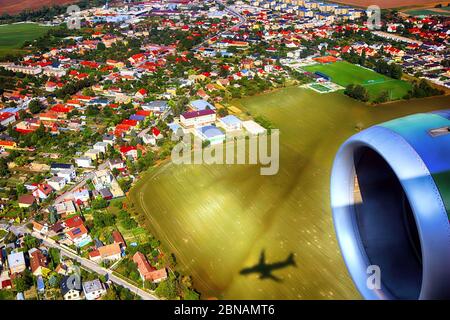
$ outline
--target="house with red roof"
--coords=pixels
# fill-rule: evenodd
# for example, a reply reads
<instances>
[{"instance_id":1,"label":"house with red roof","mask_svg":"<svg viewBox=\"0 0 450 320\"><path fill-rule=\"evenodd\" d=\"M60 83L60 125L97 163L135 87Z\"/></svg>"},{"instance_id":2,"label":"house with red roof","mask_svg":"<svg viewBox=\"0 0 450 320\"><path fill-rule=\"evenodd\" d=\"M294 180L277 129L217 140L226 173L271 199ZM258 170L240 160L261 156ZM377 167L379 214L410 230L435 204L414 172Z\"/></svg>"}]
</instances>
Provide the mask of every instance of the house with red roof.
<instances>
[{"instance_id":1,"label":"house with red roof","mask_svg":"<svg viewBox=\"0 0 450 320\"><path fill-rule=\"evenodd\" d=\"M31 270L34 276L38 276L51 271L47 267L48 262L46 257L44 255L41 250L37 249L31 249L29 252L30 260L30 264Z\"/></svg>"},{"instance_id":2,"label":"house with red roof","mask_svg":"<svg viewBox=\"0 0 450 320\"><path fill-rule=\"evenodd\" d=\"M150 265L145 255L140 252L136 252L133 257L133 261L137 264L138 271L143 281L150 281L156 283L160 282L167 279L167 272L165 268L160 269L158 270Z\"/></svg>"},{"instance_id":3,"label":"house with red roof","mask_svg":"<svg viewBox=\"0 0 450 320\"><path fill-rule=\"evenodd\" d=\"M53 188L48 184L39 184L37 188L32 193L35 198L38 198L44 200L48 198L53 191Z\"/></svg>"},{"instance_id":4,"label":"house with red roof","mask_svg":"<svg viewBox=\"0 0 450 320\"><path fill-rule=\"evenodd\" d=\"M45 85L45 90L48 92L54 92L54 91L63 87L63 83L57 83L50 81L48 81Z\"/></svg>"},{"instance_id":5,"label":"house with red roof","mask_svg":"<svg viewBox=\"0 0 450 320\"><path fill-rule=\"evenodd\" d=\"M152 134L155 139L159 139L163 138L163 136L161 132L157 127L153 127L151 130Z\"/></svg>"},{"instance_id":6,"label":"house with red roof","mask_svg":"<svg viewBox=\"0 0 450 320\"><path fill-rule=\"evenodd\" d=\"M138 157L137 147L133 146L122 146L121 148L120 146L120 151L122 158L126 159L131 158L135 161Z\"/></svg>"},{"instance_id":7,"label":"house with red roof","mask_svg":"<svg viewBox=\"0 0 450 320\"><path fill-rule=\"evenodd\" d=\"M0 125L1 125L7 128L8 124L12 123L16 121L16 118L14 113L6 112L0 114Z\"/></svg>"},{"instance_id":8,"label":"house with red roof","mask_svg":"<svg viewBox=\"0 0 450 320\"><path fill-rule=\"evenodd\" d=\"M76 228L82 225L83 225L83 221L81 217L82 216L77 215L75 216L74 216L65 220L63 223L64 226L69 229Z\"/></svg>"},{"instance_id":9,"label":"house with red roof","mask_svg":"<svg viewBox=\"0 0 450 320\"><path fill-rule=\"evenodd\" d=\"M120 245L122 249L126 248L126 243L122 235L118 230L114 230L112 233L113 242Z\"/></svg>"},{"instance_id":10,"label":"house with red roof","mask_svg":"<svg viewBox=\"0 0 450 320\"><path fill-rule=\"evenodd\" d=\"M142 88L143 89L138 90L135 95L136 98L138 99L142 99L146 98L148 93L147 90Z\"/></svg>"},{"instance_id":11,"label":"house with red roof","mask_svg":"<svg viewBox=\"0 0 450 320\"><path fill-rule=\"evenodd\" d=\"M146 58L145 54L141 53L140 54L136 54L131 57L128 59L132 64L136 64L144 61Z\"/></svg>"}]
</instances>

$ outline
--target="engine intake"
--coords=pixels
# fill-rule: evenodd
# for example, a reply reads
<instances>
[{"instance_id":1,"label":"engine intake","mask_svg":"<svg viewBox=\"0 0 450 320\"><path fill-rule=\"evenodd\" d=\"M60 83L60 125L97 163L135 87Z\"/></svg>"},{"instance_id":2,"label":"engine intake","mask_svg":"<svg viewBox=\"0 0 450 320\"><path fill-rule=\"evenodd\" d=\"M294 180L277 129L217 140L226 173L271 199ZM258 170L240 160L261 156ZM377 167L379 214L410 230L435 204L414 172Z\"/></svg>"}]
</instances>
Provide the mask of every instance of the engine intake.
<instances>
[{"instance_id":1,"label":"engine intake","mask_svg":"<svg viewBox=\"0 0 450 320\"><path fill-rule=\"evenodd\" d=\"M450 134L448 128L450 124L450 111L439 111L434 113L412 115L369 128L355 135L345 142L337 153L333 166L331 180L331 200L334 224L341 251L350 274L357 288L365 299L450 299ZM379 266L381 273L381 287L374 289L367 285L368 269L372 265Z\"/></svg>"}]
</instances>

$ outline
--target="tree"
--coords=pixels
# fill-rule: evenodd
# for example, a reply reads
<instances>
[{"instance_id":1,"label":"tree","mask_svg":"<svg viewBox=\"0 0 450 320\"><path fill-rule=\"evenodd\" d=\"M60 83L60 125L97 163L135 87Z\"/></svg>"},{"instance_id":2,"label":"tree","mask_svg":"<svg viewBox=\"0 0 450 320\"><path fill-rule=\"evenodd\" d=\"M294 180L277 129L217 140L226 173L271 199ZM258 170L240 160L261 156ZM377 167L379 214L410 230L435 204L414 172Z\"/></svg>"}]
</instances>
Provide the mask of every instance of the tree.
<instances>
[{"instance_id":1,"label":"tree","mask_svg":"<svg viewBox=\"0 0 450 320\"><path fill-rule=\"evenodd\" d=\"M177 296L177 291L176 280L173 276L169 276L167 279L159 283L158 287L156 288L155 293L159 296L168 299L175 299Z\"/></svg>"},{"instance_id":2,"label":"tree","mask_svg":"<svg viewBox=\"0 0 450 320\"><path fill-rule=\"evenodd\" d=\"M16 187L17 194L20 195L25 194L27 191L26 187L22 184L17 184Z\"/></svg>"},{"instance_id":3,"label":"tree","mask_svg":"<svg viewBox=\"0 0 450 320\"><path fill-rule=\"evenodd\" d=\"M369 100L369 96L368 92L366 88L360 85L349 84L346 88L344 92L344 94L348 95L350 97L361 101L366 102Z\"/></svg>"},{"instance_id":4,"label":"tree","mask_svg":"<svg viewBox=\"0 0 450 320\"><path fill-rule=\"evenodd\" d=\"M92 201L91 205L92 209L96 210L106 208L108 205L108 201L103 198L100 195L93 200Z\"/></svg>"},{"instance_id":5,"label":"tree","mask_svg":"<svg viewBox=\"0 0 450 320\"><path fill-rule=\"evenodd\" d=\"M226 108L221 108L218 110L218 114L220 117L224 117L228 115L228 109Z\"/></svg>"},{"instance_id":6,"label":"tree","mask_svg":"<svg viewBox=\"0 0 450 320\"><path fill-rule=\"evenodd\" d=\"M183 296L184 300L199 300L200 298L200 294L195 291L196 290L190 289L185 288L183 292Z\"/></svg>"},{"instance_id":7,"label":"tree","mask_svg":"<svg viewBox=\"0 0 450 320\"><path fill-rule=\"evenodd\" d=\"M28 290L32 287L33 283L33 278L31 273L32 272L27 269L19 276L14 279L13 282L15 289L19 292L24 292Z\"/></svg>"},{"instance_id":8,"label":"tree","mask_svg":"<svg viewBox=\"0 0 450 320\"><path fill-rule=\"evenodd\" d=\"M37 239L29 235L26 235L23 240L25 240L24 241L27 251L38 246L39 243Z\"/></svg>"},{"instance_id":9,"label":"tree","mask_svg":"<svg viewBox=\"0 0 450 320\"><path fill-rule=\"evenodd\" d=\"M43 107L40 101L36 99L32 99L34 100L31 100L28 106L29 109L31 113L36 114L40 112L43 108Z\"/></svg>"}]
</instances>

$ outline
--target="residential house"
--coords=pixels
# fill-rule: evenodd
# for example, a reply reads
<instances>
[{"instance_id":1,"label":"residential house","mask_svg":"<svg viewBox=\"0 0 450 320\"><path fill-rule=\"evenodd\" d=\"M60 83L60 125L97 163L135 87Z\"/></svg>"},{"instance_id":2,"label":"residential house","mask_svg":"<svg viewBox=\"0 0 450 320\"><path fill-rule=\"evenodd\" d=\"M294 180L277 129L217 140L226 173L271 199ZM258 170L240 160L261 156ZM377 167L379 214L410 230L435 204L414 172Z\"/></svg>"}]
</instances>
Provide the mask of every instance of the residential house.
<instances>
[{"instance_id":1,"label":"residential house","mask_svg":"<svg viewBox=\"0 0 450 320\"><path fill-rule=\"evenodd\" d=\"M107 245L103 246L102 246L94 250L89 253L89 259L95 261L95 262L110 261L116 261L120 259L122 254L122 251L120 245L121 244L115 243Z\"/></svg>"},{"instance_id":2,"label":"residential house","mask_svg":"<svg viewBox=\"0 0 450 320\"><path fill-rule=\"evenodd\" d=\"M56 176L53 177L47 180L47 182L54 190L59 191L63 189L65 187L66 183L66 179L62 177Z\"/></svg>"},{"instance_id":3,"label":"residential house","mask_svg":"<svg viewBox=\"0 0 450 320\"><path fill-rule=\"evenodd\" d=\"M135 98L142 100L142 99L146 98L148 93L146 89L141 89L137 91L135 95Z\"/></svg>"},{"instance_id":4,"label":"residential house","mask_svg":"<svg viewBox=\"0 0 450 320\"><path fill-rule=\"evenodd\" d=\"M75 179L76 177L76 173L75 168L72 164L60 163L51 163L50 168L52 174L65 178L67 183L68 183Z\"/></svg>"},{"instance_id":5,"label":"residential house","mask_svg":"<svg viewBox=\"0 0 450 320\"><path fill-rule=\"evenodd\" d=\"M74 245L78 247L82 247L86 245L92 241L92 239L88 233L88 231L84 225L84 224L72 229L66 233L67 237Z\"/></svg>"},{"instance_id":6,"label":"residential house","mask_svg":"<svg viewBox=\"0 0 450 320\"><path fill-rule=\"evenodd\" d=\"M15 122L16 121L15 114L7 112L4 112L0 114L0 125L6 127L11 123Z\"/></svg>"},{"instance_id":7,"label":"residential house","mask_svg":"<svg viewBox=\"0 0 450 320\"><path fill-rule=\"evenodd\" d=\"M150 265L145 255L139 252L136 252L133 257L133 261L137 264L137 267L141 277L142 281L146 281L145 280L157 283L167 279L167 272L165 268L160 269L158 270Z\"/></svg>"},{"instance_id":8,"label":"residential house","mask_svg":"<svg viewBox=\"0 0 450 320\"><path fill-rule=\"evenodd\" d=\"M148 134L145 134L142 136L142 140L144 144L149 144L155 146L157 142L156 143L156 138L152 135Z\"/></svg>"},{"instance_id":9,"label":"residential house","mask_svg":"<svg viewBox=\"0 0 450 320\"><path fill-rule=\"evenodd\" d=\"M23 252L16 252L14 253L10 253L7 258L10 274L16 274L25 271L26 267L25 257Z\"/></svg>"},{"instance_id":10,"label":"residential house","mask_svg":"<svg viewBox=\"0 0 450 320\"><path fill-rule=\"evenodd\" d=\"M124 160L125 159L131 158L135 161L138 157L137 147L133 146L123 146L121 147L120 148L120 152Z\"/></svg>"},{"instance_id":11,"label":"residential house","mask_svg":"<svg viewBox=\"0 0 450 320\"><path fill-rule=\"evenodd\" d=\"M122 235L119 231L115 230L112 233L113 242L120 245L122 249L125 249L126 247L126 243Z\"/></svg>"},{"instance_id":12,"label":"residential house","mask_svg":"<svg viewBox=\"0 0 450 320\"><path fill-rule=\"evenodd\" d=\"M91 199L90 198L89 190L85 188L81 189L79 189L72 192L72 196L74 201L79 205L87 202Z\"/></svg>"},{"instance_id":13,"label":"residential house","mask_svg":"<svg viewBox=\"0 0 450 320\"><path fill-rule=\"evenodd\" d=\"M58 203L53 206L59 216L63 218L69 215L76 213L76 209L72 200L66 200L66 201Z\"/></svg>"},{"instance_id":14,"label":"residential house","mask_svg":"<svg viewBox=\"0 0 450 320\"><path fill-rule=\"evenodd\" d=\"M106 294L106 289L102 282L98 279L97 279L90 281L86 281L82 284L84 295L87 300L96 300L98 299L105 294Z\"/></svg>"},{"instance_id":15,"label":"residential house","mask_svg":"<svg viewBox=\"0 0 450 320\"><path fill-rule=\"evenodd\" d=\"M113 146L116 138L115 137L115 136L111 134L112 135L107 134L102 137L102 142L108 143L109 145Z\"/></svg>"},{"instance_id":16,"label":"residential house","mask_svg":"<svg viewBox=\"0 0 450 320\"><path fill-rule=\"evenodd\" d=\"M12 282L8 271L6 270L2 270L4 271L0 271L0 290L3 289L11 289L12 287Z\"/></svg>"},{"instance_id":17,"label":"residential house","mask_svg":"<svg viewBox=\"0 0 450 320\"><path fill-rule=\"evenodd\" d=\"M84 156L89 158L93 161L94 161L100 158L101 151L97 149L88 149L84 154Z\"/></svg>"},{"instance_id":18,"label":"residential house","mask_svg":"<svg viewBox=\"0 0 450 320\"><path fill-rule=\"evenodd\" d=\"M48 224L46 223L42 224L36 221L34 221L32 222L33 226L33 231L42 234L47 234L49 230Z\"/></svg>"},{"instance_id":19,"label":"residential house","mask_svg":"<svg viewBox=\"0 0 450 320\"><path fill-rule=\"evenodd\" d=\"M81 300L83 297L83 292L80 278L76 276L65 276L62 280L60 284L61 293L65 301L66 300Z\"/></svg>"},{"instance_id":20,"label":"residential house","mask_svg":"<svg viewBox=\"0 0 450 320\"><path fill-rule=\"evenodd\" d=\"M32 193L35 198L38 198L44 200L48 198L53 191L53 188L48 184L39 184L37 188Z\"/></svg>"},{"instance_id":21,"label":"residential house","mask_svg":"<svg viewBox=\"0 0 450 320\"><path fill-rule=\"evenodd\" d=\"M50 271L51 270L47 268L47 263L48 265L47 259L44 255L39 249L34 248L29 251L30 260L30 264L32 273L36 276L41 275L45 275L49 273Z\"/></svg>"},{"instance_id":22,"label":"residential house","mask_svg":"<svg viewBox=\"0 0 450 320\"><path fill-rule=\"evenodd\" d=\"M77 166L83 168L92 168L93 166L92 159L89 157L83 156L85 157L74 158L76 159L74 159Z\"/></svg>"},{"instance_id":23,"label":"residential house","mask_svg":"<svg viewBox=\"0 0 450 320\"><path fill-rule=\"evenodd\" d=\"M109 145L109 143L107 142L96 142L98 143L94 144L93 149L98 150L103 153L105 154Z\"/></svg>"},{"instance_id":24,"label":"residential house","mask_svg":"<svg viewBox=\"0 0 450 320\"><path fill-rule=\"evenodd\" d=\"M142 109L147 111L151 111L155 113L162 113L166 111L169 107L167 101L158 100L156 101L152 101L148 103L146 103L142 105Z\"/></svg>"},{"instance_id":25,"label":"residential house","mask_svg":"<svg viewBox=\"0 0 450 320\"><path fill-rule=\"evenodd\" d=\"M18 204L20 208L28 208L32 206L36 201L36 198L31 194L25 194L27 195L22 195L18 197Z\"/></svg>"},{"instance_id":26,"label":"residential house","mask_svg":"<svg viewBox=\"0 0 450 320\"><path fill-rule=\"evenodd\" d=\"M111 159L110 158L109 163L110 170L116 169L120 171L121 171L125 169L125 163L120 159Z\"/></svg>"}]
</instances>

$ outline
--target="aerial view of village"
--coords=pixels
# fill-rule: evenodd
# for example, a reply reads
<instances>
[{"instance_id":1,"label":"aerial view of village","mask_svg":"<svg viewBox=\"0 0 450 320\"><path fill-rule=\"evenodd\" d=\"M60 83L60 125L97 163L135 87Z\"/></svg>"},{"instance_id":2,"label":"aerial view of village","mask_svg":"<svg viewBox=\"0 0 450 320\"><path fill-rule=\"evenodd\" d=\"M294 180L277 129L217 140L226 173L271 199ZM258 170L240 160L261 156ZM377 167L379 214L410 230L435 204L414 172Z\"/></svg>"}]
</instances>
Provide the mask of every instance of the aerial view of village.
<instances>
[{"instance_id":1,"label":"aerial view of village","mask_svg":"<svg viewBox=\"0 0 450 320\"><path fill-rule=\"evenodd\" d=\"M422 0L335 0L72 0L50 1L0 0L0 300L120 300L335 299L358 300L363 298L349 275L334 231L330 200L330 176L335 156L340 146L351 136L374 125L400 117L450 108L450 3ZM174 153L211 150L228 152L225 141L251 145L254 136L267 136L272 155L242 162L238 153L225 163L204 157L202 161L174 161ZM201 141L192 147L185 138ZM243 157L253 152L249 145Z\"/></svg>"}]
</instances>

